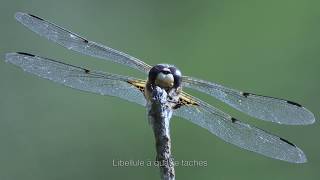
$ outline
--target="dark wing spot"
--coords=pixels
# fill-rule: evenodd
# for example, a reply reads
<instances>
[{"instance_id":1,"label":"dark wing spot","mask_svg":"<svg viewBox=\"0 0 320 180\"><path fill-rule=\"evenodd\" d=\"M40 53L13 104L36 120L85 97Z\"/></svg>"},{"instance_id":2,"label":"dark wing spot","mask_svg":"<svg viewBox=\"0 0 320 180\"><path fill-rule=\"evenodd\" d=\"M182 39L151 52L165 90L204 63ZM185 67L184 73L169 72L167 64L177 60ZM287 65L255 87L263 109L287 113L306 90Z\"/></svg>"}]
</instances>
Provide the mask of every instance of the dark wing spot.
<instances>
[{"instance_id":1,"label":"dark wing spot","mask_svg":"<svg viewBox=\"0 0 320 180\"><path fill-rule=\"evenodd\" d=\"M248 97L251 93L244 92L241 94L245 97Z\"/></svg>"},{"instance_id":2,"label":"dark wing spot","mask_svg":"<svg viewBox=\"0 0 320 180\"><path fill-rule=\"evenodd\" d=\"M233 117L231 117L232 124L233 123L234 123L238 121L239 121L239 120Z\"/></svg>"},{"instance_id":3,"label":"dark wing spot","mask_svg":"<svg viewBox=\"0 0 320 180\"><path fill-rule=\"evenodd\" d=\"M31 14L30 15L29 13L30 16L43 21L45 20L39 17Z\"/></svg>"},{"instance_id":4,"label":"dark wing spot","mask_svg":"<svg viewBox=\"0 0 320 180\"><path fill-rule=\"evenodd\" d=\"M287 140L280 137L280 141L281 140L294 147L297 147L295 145Z\"/></svg>"},{"instance_id":5,"label":"dark wing spot","mask_svg":"<svg viewBox=\"0 0 320 180\"><path fill-rule=\"evenodd\" d=\"M183 106L188 106L193 105L194 106L198 106L200 105L196 102L184 99L183 98L179 98L179 99L177 103L173 108L173 109L177 109Z\"/></svg>"},{"instance_id":6,"label":"dark wing spot","mask_svg":"<svg viewBox=\"0 0 320 180\"><path fill-rule=\"evenodd\" d=\"M179 100L175 106L173 106L173 109L177 109L185 105L188 105L188 102L180 98L179 99Z\"/></svg>"},{"instance_id":7,"label":"dark wing spot","mask_svg":"<svg viewBox=\"0 0 320 180\"><path fill-rule=\"evenodd\" d=\"M144 88L142 87L138 87L139 90L143 93L144 93Z\"/></svg>"},{"instance_id":8,"label":"dark wing spot","mask_svg":"<svg viewBox=\"0 0 320 180\"><path fill-rule=\"evenodd\" d=\"M287 99L287 103L300 107L301 107L303 106L295 102L289 101Z\"/></svg>"},{"instance_id":9,"label":"dark wing spot","mask_svg":"<svg viewBox=\"0 0 320 180\"><path fill-rule=\"evenodd\" d=\"M85 43L86 43L90 42L86 39L83 39L84 44Z\"/></svg>"},{"instance_id":10,"label":"dark wing spot","mask_svg":"<svg viewBox=\"0 0 320 180\"><path fill-rule=\"evenodd\" d=\"M87 72L87 75L90 71L91 70L85 69L84 70L86 74Z\"/></svg>"},{"instance_id":11,"label":"dark wing spot","mask_svg":"<svg viewBox=\"0 0 320 180\"><path fill-rule=\"evenodd\" d=\"M28 56L35 57L35 55L23 52L17 52L17 54L25 55Z\"/></svg>"},{"instance_id":12,"label":"dark wing spot","mask_svg":"<svg viewBox=\"0 0 320 180\"><path fill-rule=\"evenodd\" d=\"M179 103L177 104L173 107L173 109L177 109L181 107L183 105Z\"/></svg>"}]
</instances>

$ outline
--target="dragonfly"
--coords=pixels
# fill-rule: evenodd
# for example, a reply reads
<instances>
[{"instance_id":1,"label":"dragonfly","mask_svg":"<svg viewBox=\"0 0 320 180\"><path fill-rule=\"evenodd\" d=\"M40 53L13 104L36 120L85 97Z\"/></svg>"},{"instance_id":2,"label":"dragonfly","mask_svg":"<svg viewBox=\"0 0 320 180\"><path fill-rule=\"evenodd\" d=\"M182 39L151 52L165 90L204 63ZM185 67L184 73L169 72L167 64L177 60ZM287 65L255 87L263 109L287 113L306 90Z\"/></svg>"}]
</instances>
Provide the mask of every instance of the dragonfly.
<instances>
[{"instance_id":1,"label":"dragonfly","mask_svg":"<svg viewBox=\"0 0 320 180\"><path fill-rule=\"evenodd\" d=\"M203 101L183 91L181 87L196 90L209 95L227 104L241 112L258 119L275 123L289 125L305 125L315 123L315 118L313 113L301 105L295 102L283 99L260 95L233 89L211 82L187 76L182 75L180 70L172 65L160 64L151 66L139 59L122 52L109 47L89 40L79 35L35 15L19 12L15 14L16 20L39 35L48 39L68 49L85 55L90 56L120 64L139 71L147 75L147 80L105 72L92 70L65 63L64 62L23 52L7 53L5 56L5 61L21 68L25 71L35 75L75 89L98 94L118 97L145 107L147 102L148 83L151 79L168 88L179 88L178 98L173 107L173 115L187 120L209 131L226 142L247 150L272 158L293 163L303 163L307 162L306 156L302 150L294 144L285 139L239 120Z\"/></svg>"}]
</instances>

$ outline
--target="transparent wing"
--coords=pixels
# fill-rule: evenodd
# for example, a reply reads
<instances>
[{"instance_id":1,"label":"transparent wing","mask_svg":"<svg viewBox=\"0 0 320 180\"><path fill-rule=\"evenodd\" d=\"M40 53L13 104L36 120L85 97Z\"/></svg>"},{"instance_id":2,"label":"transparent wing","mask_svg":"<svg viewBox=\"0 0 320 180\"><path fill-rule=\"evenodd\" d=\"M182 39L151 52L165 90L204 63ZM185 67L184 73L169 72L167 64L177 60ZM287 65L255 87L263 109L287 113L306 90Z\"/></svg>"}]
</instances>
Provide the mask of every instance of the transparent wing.
<instances>
[{"instance_id":1,"label":"transparent wing","mask_svg":"<svg viewBox=\"0 0 320 180\"><path fill-rule=\"evenodd\" d=\"M144 106L146 104L145 99L142 92L134 85L133 86L134 82L139 82L139 80L129 77L108 73L93 71L60 62L50 59L41 57L26 53L8 53L5 57L6 62L13 64L23 69L23 70L36 75L43 78L48 79L75 89L78 89L84 91L96 93L103 95L107 95L119 97L125 100L139 104Z\"/></svg>"},{"instance_id":2,"label":"transparent wing","mask_svg":"<svg viewBox=\"0 0 320 180\"><path fill-rule=\"evenodd\" d=\"M143 72L148 73L151 67L147 64L140 60L129 55L111 48L88 40L76 34L54 24L36 16L29 14L19 12L15 14L15 18L21 23L28 28L41 36L45 37L50 40L68 49L70 49L83 54L111 61L125 65Z\"/></svg>"},{"instance_id":3,"label":"transparent wing","mask_svg":"<svg viewBox=\"0 0 320 180\"><path fill-rule=\"evenodd\" d=\"M179 106L174 112L174 115L181 117L190 121L208 130L225 141L229 143L233 144L241 148L261 154L265 156L269 157L294 163L303 163L307 161L307 160L303 152L298 147L291 143L286 140L274 135L270 134L265 131L249 125L242 122L221 111L202 101L190 96L183 99L189 99L189 102L193 102L193 104Z\"/></svg>"},{"instance_id":4,"label":"transparent wing","mask_svg":"<svg viewBox=\"0 0 320 180\"><path fill-rule=\"evenodd\" d=\"M258 95L251 93L243 92L225 87L214 83L185 76L184 75L183 80L183 86L191 88L202 92L210 95L235 108L236 109L249 115L263 120L274 122L281 124L296 125L308 124L312 124L315 120L314 115L308 110L299 104L287 100L264 96Z\"/></svg>"}]
</instances>

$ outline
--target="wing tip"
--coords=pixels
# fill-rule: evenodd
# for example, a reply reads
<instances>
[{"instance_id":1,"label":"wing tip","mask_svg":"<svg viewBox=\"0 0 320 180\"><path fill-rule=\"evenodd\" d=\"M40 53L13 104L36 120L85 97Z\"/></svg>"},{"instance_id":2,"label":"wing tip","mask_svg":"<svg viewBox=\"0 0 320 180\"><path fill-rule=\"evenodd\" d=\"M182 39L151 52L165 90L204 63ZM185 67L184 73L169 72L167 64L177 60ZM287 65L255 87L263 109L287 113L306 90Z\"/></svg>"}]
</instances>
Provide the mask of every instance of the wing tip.
<instances>
[{"instance_id":1,"label":"wing tip","mask_svg":"<svg viewBox=\"0 0 320 180\"><path fill-rule=\"evenodd\" d=\"M308 161L306 156L302 150L300 148L296 147L298 153L298 157L296 161L291 161L294 163L300 164L305 163L309 162Z\"/></svg>"},{"instance_id":2,"label":"wing tip","mask_svg":"<svg viewBox=\"0 0 320 180\"><path fill-rule=\"evenodd\" d=\"M293 118L295 119L289 119L292 121L285 121L287 122L279 121L271 121L279 124L288 125L310 125L314 123L315 123L316 120L314 114L310 111L304 107L300 107L302 108L302 111L300 111L299 117Z\"/></svg>"},{"instance_id":3,"label":"wing tip","mask_svg":"<svg viewBox=\"0 0 320 180\"><path fill-rule=\"evenodd\" d=\"M20 12L16 12L14 16L16 20L20 21L18 22L22 22L26 21L24 19L24 17L35 18L42 21L45 20L35 15L28 13Z\"/></svg>"},{"instance_id":4,"label":"wing tip","mask_svg":"<svg viewBox=\"0 0 320 180\"><path fill-rule=\"evenodd\" d=\"M17 56L21 56L19 57L24 56L34 57L37 56L29 53L21 52L9 52L11 53L6 53L4 59L4 61L8 63L15 64L14 61L15 60Z\"/></svg>"},{"instance_id":5,"label":"wing tip","mask_svg":"<svg viewBox=\"0 0 320 180\"><path fill-rule=\"evenodd\" d=\"M288 104L297 108L294 110L298 111L298 115L293 121L285 123L281 122L277 122L280 124L293 125L309 125L314 123L315 121L315 117L313 113L302 105L292 101L286 100L285 100L287 104Z\"/></svg>"},{"instance_id":6,"label":"wing tip","mask_svg":"<svg viewBox=\"0 0 320 180\"><path fill-rule=\"evenodd\" d=\"M11 62L11 58L16 55L18 54L14 52L9 52L11 53L6 53L4 59L4 61L8 63Z\"/></svg>"},{"instance_id":7,"label":"wing tip","mask_svg":"<svg viewBox=\"0 0 320 180\"><path fill-rule=\"evenodd\" d=\"M16 12L14 15L15 19L19 21L21 21L22 17L26 15L26 13L20 12Z\"/></svg>"},{"instance_id":8,"label":"wing tip","mask_svg":"<svg viewBox=\"0 0 320 180\"><path fill-rule=\"evenodd\" d=\"M303 113L305 118L304 119L303 121L297 122L297 125L306 125L313 124L315 121L315 117L313 113L309 110L300 104L297 103L292 101L286 100L287 103L302 109L302 113Z\"/></svg>"},{"instance_id":9,"label":"wing tip","mask_svg":"<svg viewBox=\"0 0 320 180\"><path fill-rule=\"evenodd\" d=\"M310 111L308 109L304 108L307 113L308 113L309 117L308 124L312 124L315 123L315 118L314 114Z\"/></svg>"},{"instance_id":10,"label":"wing tip","mask_svg":"<svg viewBox=\"0 0 320 180\"><path fill-rule=\"evenodd\" d=\"M315 121L315 117L313 113L309 110L304 107L302 107L303 111L303 120L300 121L293 125L310 125L314 123L315 123L316 119Z\"/></svg>"},{"instance_id":11,"label":"wing tip","mask_svg":"<svg viewBox=\"0 0 320 180\"><path fill-rule=\"evenodd\" d=\"M298 164L307 163L307 158L304 152L298 147L294 144L287 140L280 137L279 137L282 142L290 146L292 148L288 148L288 150L284 152L281 153L282 155L279 154L279 156L269 156L269 157L280 160L285 161L290 163L294 163Z\"/></svg>"},{"instance_id":12,"label":"wing tip","mask_svg":"<svg viewBox=\"0 0 320 180\"><path fill-rule=\"evenodd\" d=\"M288 158L279 158L282 160L287 161L291 163L295 163L299 164L308 162L307 161L307 158L303 151L298 147L294 144L287 140L280 137L280 140L289 145L294 149L291 149L291 153L289 153L289 154L293 153L291 154L296 154L295 158L290 158L292 159Z\"/></svg>"}]
</instances>

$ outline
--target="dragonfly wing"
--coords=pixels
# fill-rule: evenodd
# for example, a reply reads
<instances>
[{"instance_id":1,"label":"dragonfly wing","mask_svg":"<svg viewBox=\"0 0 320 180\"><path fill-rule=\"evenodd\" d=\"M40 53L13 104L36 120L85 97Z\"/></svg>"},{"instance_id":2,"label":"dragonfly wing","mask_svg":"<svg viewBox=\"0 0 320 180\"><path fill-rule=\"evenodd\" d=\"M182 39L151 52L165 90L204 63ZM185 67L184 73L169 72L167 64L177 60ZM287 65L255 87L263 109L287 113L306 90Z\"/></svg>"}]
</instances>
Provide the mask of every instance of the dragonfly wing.
<instances>
[{"instance_id":1,"label":"dragonfly wing","mask_svg":"<svg viewBox=\"0 0 320 180\"><path fill-rule=\"evenodd\" d=\"M119 97L128 101L137 103L144 106L146 103L144 96L142 92L144 87L142 80L138 80L133 78L114 74L95 71L91 71L87 69L63 63L55 60L49 59L26 53L8 53L5 57L6 62L10 63L17 66L21 68L25 71L36 75L43 78L48 79L53 81L67 86L76 89L89 92L97 93L102 95L106 95Z\"/></svg>"},{"instance_id":2,"label":"dragonfly wing","mask_svg":"<svg viewBox=\"0 0 320 180\"><path fill-rule=\"evenodd\" d=\"M241 148L261 154L265 156L269 157L294 163L303 163L307 161L303 151L293 144L286 140L277 136L271 134L265 131L240 121L223 112L200 100L193 97L184 95L183 99L189 99L190 104L182 104L174 111L174 115L181 117L190 121L208 130L212 133L219 137L223 140L227 142L235 145Z\"/></svg>"},{"instance_id":3,"label":"dragonfly wing","mask_svg":"<svg viewBox=\"0 0 320 180\"><path fill-rule=\"evenodd\" d=\"M256 118L281 124L296 125L308 124L312 124L315 120L314 116L309 110L297 103L290 101L282 99L259 95L251 93L243 92L222 86L214 83L185 76L184 76L182 81L184 86L194 89L212 96L233 107L238 110Z\"/></svg>"},{"instance_id":4,"label":"dragonfly wing","mask_svg":"<svg viewBox=\"0 0 320 180\"><path fill-rule=\"evenodd\" d=\"M85 38L56 25L41 18L30 14L19 12L15 14L15 18L21 23L28 28L41 36L45 37L50 40L68 49L70 49L83 54L111 61L125 65L143 72L148 73L151 68L151 66L136 58L124 53L103 45L90 41Z\"/></svg>"}]
</instances>

